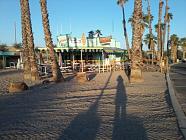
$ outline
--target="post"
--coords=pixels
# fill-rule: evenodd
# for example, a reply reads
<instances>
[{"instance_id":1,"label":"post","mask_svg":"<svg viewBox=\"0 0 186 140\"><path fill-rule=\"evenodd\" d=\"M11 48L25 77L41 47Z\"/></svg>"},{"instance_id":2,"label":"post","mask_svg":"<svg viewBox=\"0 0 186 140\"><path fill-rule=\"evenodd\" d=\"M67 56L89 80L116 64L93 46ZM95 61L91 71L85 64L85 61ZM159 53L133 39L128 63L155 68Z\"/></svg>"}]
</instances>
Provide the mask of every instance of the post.
<instances>
[{"instance_id":1,"label":"post","mask_svg":"<svg viewBox=\"0 0 186 140\"><path fill-rule=\"evenodd\" d=\"M81 67L82 67L81 71L83 72L83 65L82 52L82 47L81 49Z\"/></svg>"},{"instance_id":2,"label":"post","mask_svg":"<svg viewBox=\"0 0 186 140\"><path fill-rule=\"evenodd\" d=\"M100 57L99 59L99 74L100 72Z\"/></svg>"},{"instance_id":3,"label":"post","mask_svg":"<svg viewBox=\"0 0 186 140\"><path fill-rule=\"evenodd\" d=\"M102 51L102 66L103 64L102 68L103 70L102 70L104 74L104 57L103 50Z\"/></svg>"},{"instance_id":4,"label":"post","mask_svg":"<svg viewBox=\"0 0 186 140\"><path fill-rule=\"evenodd\" d=\"M73 55L73 63L72 68L73 66L73 72L74 70L74 51L72 55Z\"/></svg>"},{"instance_id":5,"label":"post","mask_svg":"<svg viewBox=\"0 0 186 140\"><path fill-rule=\"evenodd\" d=\"M3 70L5 67L5 56L3 54Z\"/></svg>"}]
</instances>

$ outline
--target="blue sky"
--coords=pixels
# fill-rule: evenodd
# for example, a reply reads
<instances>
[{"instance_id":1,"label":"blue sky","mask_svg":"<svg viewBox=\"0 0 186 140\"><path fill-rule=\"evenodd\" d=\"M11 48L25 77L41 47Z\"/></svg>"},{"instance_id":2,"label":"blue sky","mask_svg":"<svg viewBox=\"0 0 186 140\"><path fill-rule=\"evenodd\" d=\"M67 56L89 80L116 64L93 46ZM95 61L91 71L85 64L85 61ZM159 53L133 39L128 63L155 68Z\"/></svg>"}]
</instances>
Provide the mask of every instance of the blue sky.
<instances>
[{"instance_id":1,"label":"blue sky","mask_svg":"<svg viewBox=\"0 0 186 140\"><path fill-rule=\"evenodd\" d=\"M50 25L52 36L54 43L56 43L56 38L57 34L61 33L63 34L71 32L73 36L81 37L83 32L87 34L91 30L100 29L105 37L112 34L114 38L121 42L123 49L124 47L124 43L121 16L122 18L120 7L116 4L116 0L48 0L48 9L49 15ZM21 28L20 9L19 0L0 0L0 43L13 44L15 39L14 38L14 24L16 21L17 33L17 42L21 42ZM173 21L171 21L171 34L176 34L180 37L186 37L186 20L185 16L186 10L185 6L186 4L186 0L179 0L177 1L169 0L170 12L173 13ZM32 30L33 28L35 46L45 46L42 24L41 18L40 5L39 0L30 0L30 6L32 22ZM154 17L153 25L157 23L158 9L158 4L159 0L151 0L151 6L152 14L155 18ZM133 9L134 0L129 0L125 6L126 20L132 15ZM127 29L129 36L129 41L131 44L131 38L132 32L130 24L127 23ZM146 13L146 2L144 0L143 8Z\"/></svg>"}]
</instances>

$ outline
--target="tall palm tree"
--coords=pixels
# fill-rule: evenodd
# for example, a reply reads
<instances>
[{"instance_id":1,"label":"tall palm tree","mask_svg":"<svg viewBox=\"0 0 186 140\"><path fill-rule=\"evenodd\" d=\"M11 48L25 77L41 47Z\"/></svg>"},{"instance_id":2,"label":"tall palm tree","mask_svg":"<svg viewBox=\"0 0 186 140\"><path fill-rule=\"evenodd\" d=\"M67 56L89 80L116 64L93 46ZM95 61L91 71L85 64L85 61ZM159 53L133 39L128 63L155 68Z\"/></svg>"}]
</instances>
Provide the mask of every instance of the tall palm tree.
<instances>
[{"instance_id":1,"label":"tall palm tree","mask_svg":"<svg viewBox=\"0 0 186 140\"><path fill-rule=\"evenodd\" d=\"M179 43L180 41L179 45L183 47L186 47L186 37L182 38L180 38Z\"/></svg>"},{"instance_id":2,"label":"tall palm tree","mask_svg":"<svg viewBox=\"0 0 186 140\"><path fill-rule=\"evenodd\" d=\"M150 17L152 17L151 12L150 4L150 0L147 0L148 8L147 6L148 18L149 32L150 37L149 40L150 38L149 43L149 47L152 53L152 65L154 62L153 61L154 53L155 45L154 44L152 30L152 19L154 19Z\"/></svg>"},{"instance_id":3,"label":"tall palm tree","mask_svg":"<svg viewBox=\"0 0 186 140\"><path fill-rule=\"evenodd\" d=\"M25 25L23 25L27 27L25 27L26 31L27 35L26 34L27 41L29 52L30 61L31 69L31 79L32 81L39 80L38 66L37 65L35 52L34 47L34 41L32 29L31 20L30 11L29 4L29 0L25 0L23 1L25 8L24 6L25 10L25 15L24 13L25 19Z\"/></svg>"},{"instance_id":4,"label":"tall palm tree","mask_svg":"<svg viewBox=\"0 0 186 140\"><path fill-rule=\"evenodd\" d=\"M164 52L165 40L166 32L168 17L168 11L169 9L168 4L168 0L166 0L165 14L164 19L164 24L165 28L164 26L163 38L162 45L163 43L162 52L162 59L164 56ZM167 46L167 43L166 44Z\"/></svg>"},{"instance_id":5,"label":"tall palm tree","mask_svg":"<svg viewBox=\"0 0 186 140\"><path fill-rule=\"evenodd\" d=\"M0 51L2 51L2 52L7 50L7 47L9 47L5 44L0 44Z\"/></svg>"},{"instance_id":6,"label":"tall palm tree","mask_svg":"<svg viewBox=\"0 0 186 140\"><path fill-rule=\"evenodd\" d=\"M179 44L182 48L183 50L183 54L182 58L186 58L186 51L185 53L186 49L186 37L182 38L181 38L179 42Z\"/></svg>"},{"instance_id":7,"label":"tall palm tree","mask_svg":"<svg viewBox=\"0 0 186 140\"><path fill-rule=\"evenodd\" d=\"M142 0L135 0L134 5L133 20L132 37L132 54L131 59L132 57L131 74L131 81L141 81L142 79L141 61L141 48L142 38L141 33L142 27L141 29L142 13Z\"/></svg>"},{"instance_id":8,"label":"tall palm tree","mask_svg":"<svg viewBox=\"0 0 186 140\"><path fill-rule=\"evenodd\" d=\"M31 69L29 55L29 50L27 42L27 35L25 18L25 5L24 0L20 0L21 14L21 20L22 34L22 38L23 54L23 69L24 73L23 71L24 75L23 73L24 80L28 80L31 79Z\"/></svg>"},{"instance_id":9,"label":"tall palm tree","mask_svg":"<svg viewBox=\"0 0 186 140\"><path fill-rule=\"evenodd\" d=\"M171 42L171 58L174 64L175 63L177 62L177 48L179 43L179 39L177 35L175 34L173 34L173 36L172 34L170 38Z\"/></svg>"},{"instance_id":10,"label":"tall palm tree","mask_svg":"<svg viewBox=\"0 0 186 140\"><path fill-rule=\"evenodd\" d=\"M143 42L147 45L148 45L148 49L150 49L149 43L150 45L149 40L150 42L150 37L154 38L153 39L154 44L157 44L157 39L152 33L151 37L149 33L147 35L146 33L144 40L143 38Z\"/></svg>"},{"instance_id":11,"label":"tall palm tree","mask_svg":"<svg viewBox=\"0 0 186 140\"><path fill-rule=\"evenodd\" d=\"M165 26L164 23L161 23L160 26L160 35L161 33L160 37L161 36L163 35L161 34L163 31ZM155 24L154 27L156 32L158 33L158 29L159 25L157 24Z\"/></svg>"},{"instance_id":12,"label":"tall palm tree","mask_svg":"<svg viewBox=\"0 0 186 140\"><path fill-rule=\"evenodd\" d=\"M162 52L161 54L162 48L162 31L161 27L162 21L161 20L162 16L162 12L163 4L164 4L162 0L159 0L159 4L158 19L158 31L157 29L158 33L157 31L158 45L157 44L158 52L158 58L160 61L161 58L161 56Z\"/></svg>"},{"instance_id":13,"label":"tall palm tree","mask_svg":"<svg viewBox=\"0 0 186 140\"><path fill-rule=\"evenodd\" d=\"M126 26L125 14L124 5L128 0L118 0L117 3L117 4L121 6L123 19L122 20L123 24L123 28L125 40L126 45L128 53L129 60L131 58L130 49L128 38L128 36Z\"/></svg>"},{"instance_id":14,"label":"tall palm tree","mask_svg":"<svg viewBox=\"0 0 186 140\"><path fill-rule=\"evenodd\" d=\"M102 30L97 29L95 32L95 35L96 33L99 38L102 34L101 31Z\"/></svg>"},{"instance_id":15,"label":"tall palm tree","mask_svg":"<svg viewBox=\"0 0 186 140\"><path fill-rule=\"evenodd\" d=\"M88 36L90 40L91 39L92 48L94 46L93 43L94 35L94 31L92 30L88 32Z\"/></svg>"},{"instance_id":16,"label":"tall palm tree","mask_svg":"<svg viewBox=\"0 0 186 140\"><path fill-rule=\"evenodd\" d=\"M143 13L142 14L141 27L141 38L143 38L143 34L144 34L146 28L148 28L148 15ZM130 23L131 23L132 28L133 26L133 17L130 17L128 21ZM143 44L142 46L141 44L141 50L142 48ZM153 18L152 14L151 17L152 18ZM142 39L141 42L142 44ZM142 55L141 56L142 58Z\"/></svg>"},{"instance_id":17,"label":"tall palm tree","mask_svg":"<svg viewBox=\"0 0 186 140\"><path fill-rule=\"evenodd\" d=\"M167 30L167 56L169 56L169 48L168 44L169 40L170 36L169 38L170 34L170 22L173 18L173 14L172 13L168 13L167 18L168 27Z\"/></svg>"},{"instance_id":18,"label":"tall palm tree","mask_svg":"<svg viewBox=\"0 0 186 140\"><path fill-rule=\"evenodd\" d=\"M162 39L163 37L162 42L162 49L161 54L162 52L161 56L161 60L160 58L161 64L161 72L163 72L163 65L162 65L164 60L165 63L164 58L165 58L164 55L164 49L167 44L168 43L165 44L166 33L167 23L168 11L169 9L168 4L168 0L166 0L165 12L164 21L164 30L163 35ZM168 68L168 63L166 63L166 68ZM167 58L166 58L167 60L169 59ZM166 70L165 68L164 70Z\"/></svg>"},{"instance_id":19,"label":"tall palm tree","mask_svg":"<svg viewBox=\"0 0 186 140\"><path fill-rule=\"evenodd\" d=\"M59 81L64 80L64 79L58 65L57 60L55 54L53 42L51 36L50 28L49 23L47 8L47 4L46 0L40 0L41 11L42 17L43 28L44 32L45 38L46 47L48 48L49 52L52 65L52 69L53 81L57 82Z\"/></svg>"},{"instance_id":20,"label":"tall palm tree","mask_svg":"<svg viewBox=\"0 0 186 140\"><path fill-rule=\"evenodd\" d=\"M97 34L96 43L96 47L97 45L97 38L100 39L101 34L102 36L101 30L97 29L95 32L96 36Z\"/></svg>"}]
</instances>

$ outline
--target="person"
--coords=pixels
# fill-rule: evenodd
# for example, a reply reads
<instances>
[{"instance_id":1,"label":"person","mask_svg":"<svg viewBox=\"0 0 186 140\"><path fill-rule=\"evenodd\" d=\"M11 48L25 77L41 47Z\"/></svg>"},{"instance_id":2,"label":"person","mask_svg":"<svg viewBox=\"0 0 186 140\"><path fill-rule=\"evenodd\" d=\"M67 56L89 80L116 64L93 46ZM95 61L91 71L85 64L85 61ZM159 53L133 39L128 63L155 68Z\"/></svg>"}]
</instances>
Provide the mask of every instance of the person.
<instances>
[{"instance_id":1,"label":"person","mask_svg":"<svg viewBox=\"0 0 186 140\"><path fill-rule=\"evenodd\" d=\"M131 68L131 64L130 59L124 63L124 69L127 76L129 80L130 83Z\"/></svg>"}]
</instances>

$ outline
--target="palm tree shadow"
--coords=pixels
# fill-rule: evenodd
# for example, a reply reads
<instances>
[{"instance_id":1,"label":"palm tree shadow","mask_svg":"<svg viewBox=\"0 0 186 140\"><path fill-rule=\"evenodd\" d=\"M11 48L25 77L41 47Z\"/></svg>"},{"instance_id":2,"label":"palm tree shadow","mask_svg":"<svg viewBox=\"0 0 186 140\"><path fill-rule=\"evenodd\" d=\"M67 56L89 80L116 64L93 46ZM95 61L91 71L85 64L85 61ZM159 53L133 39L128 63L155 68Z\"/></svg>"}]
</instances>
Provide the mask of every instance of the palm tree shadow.
<instances>
[{"instance_id":1,"label":"palm tree shadow","mask_svg":"<svg viewBox=\"0 0 186 140\"><path fill-rule=\"evenodd\" d=\"M120 76L119 75L117 79L118 83L117 86L117 90L115 100L115 107L114 122L113 127L112 140L136 140L134 139L143 140L147 140L146 134L145 130L143 126L143 121L139 118L131 115L127 115L126 109L127 101L127 96L125 87L123 82L123 78Z\"/></svg>"},{"instance_id":2,"label":"palm tree shadow","mask_svg":"<svg viewBox=\"0 0 186 140\"><path fill-rule=\"evenodd\" d=\"M62 140L94 140L96 139L96 135L98 131L100 126L101 120L98 113L99 102L101 99L103 95L104 91L108 84L112 75L112 71L106 83L101 91L101 92L98 96L95 102L90 106L86 112L82 112L75 117L71 122L67 128L62 132L62 134L59 139Z\"/></svg>"}]
</instances>

